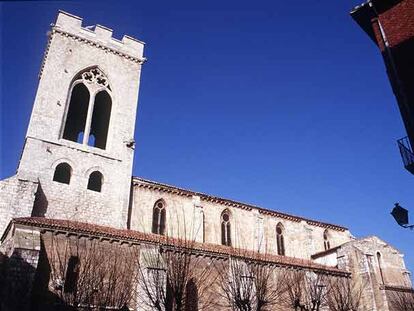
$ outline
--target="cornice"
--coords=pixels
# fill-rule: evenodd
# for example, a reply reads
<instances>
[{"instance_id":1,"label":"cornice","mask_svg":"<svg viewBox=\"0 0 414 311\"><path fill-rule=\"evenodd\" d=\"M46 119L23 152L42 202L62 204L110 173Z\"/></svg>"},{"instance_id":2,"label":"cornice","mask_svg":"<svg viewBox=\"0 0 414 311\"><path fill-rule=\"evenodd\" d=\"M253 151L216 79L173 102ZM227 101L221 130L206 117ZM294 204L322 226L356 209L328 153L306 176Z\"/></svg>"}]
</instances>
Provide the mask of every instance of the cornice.
<instances>
[{"instance_id":1,"label":"cornice","mask_svg":"<svg viewBox=\"0 0 414 311\"><path fill-rule=\"evenodd\" d=\"M54 35L57 34L61 35L65 37L69 37L77 41L87 44L91 46L119 56L126 59L138 64L141 65L145 63L147 59L145 58L140 58L129 55L129 54L107 46L95 41L63 30L56 27L52 27L52 30L48 32L48 41L42 62L41 67L39 74L39 80L43 72L43 69L49 52L51 41Z\"/></svg>"},{"instance_id":2,"label":"cornice","mask_svg":"<svg viewBox=\"0 0 414 311\"><path fill-rule=\"evenodd\" d=\"M170 185L160 183L136 177L133 177L133 185L142 188L164 192L187 197L195 196L199 196L202 201L217 203L224 205L251 211L252 210L258 210L259 213L292 221L297 222L305 221L308 225L316 226L342 232L343 232L349 229L341 226L308 219L298 216L288 214L276 211L269 210L264 208L253 205L213 196L203 193L189 190Z\"/></svg>"},{"instance_id":3,"label":"cornice","mask_svg":"<svg viewBox=\"0 0 414 311\"><path fill-rule=\"evenodd\" d=\"M112 242L128 243L132 245L148 244L165 246L175 250L178 248L183 249L188 249L195 253L215 258L227 259L229 256L236 257L259 262L264 262L288 268L304 269L348 277L350 273L340 269L315 263L310 260L270 254L263 254L251 251L220 245L190 241L147 233L126 229L118 229L110 227L68 220L52 219L37 217L28 217L24 218L16 218L11 221L9 225L20 226L24 228L29 227L33 230L36 228L42 233L51 232L55 234L63 234L67 236L74 235L80 237L85 237L93 239L106 240Z\"/></svg>"},{"instance_id":4,"label":"cornice","mask_svg":"<svg viewBox=\"0 0 414 311\"><path fill-rule=\"evenodd\" d=\"M53 27L51 33L52 35L56 33L61 34L61 35L66 37L70 37L78 41L86 43L92 46L105 51L115 54L139 64L141 64L145 63L146 59L147 58L140 58L132 56L124 52L122 52L116 49L112 48L100 43L72 33L63 30L56 27Z\"/></svg>"}]
</instances>

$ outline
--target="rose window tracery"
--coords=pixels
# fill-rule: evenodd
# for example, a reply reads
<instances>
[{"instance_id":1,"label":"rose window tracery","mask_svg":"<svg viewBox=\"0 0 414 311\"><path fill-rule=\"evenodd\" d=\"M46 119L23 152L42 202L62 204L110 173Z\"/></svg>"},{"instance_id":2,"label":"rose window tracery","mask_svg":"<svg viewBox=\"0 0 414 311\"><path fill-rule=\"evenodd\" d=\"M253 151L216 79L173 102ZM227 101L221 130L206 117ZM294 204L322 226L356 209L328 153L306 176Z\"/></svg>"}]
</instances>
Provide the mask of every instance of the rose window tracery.
<instances>
[{"instance_id":1,"label":"rose window tracery","mask_svg":"<svg viewBox=\"0 0 414 311\"><path fill-rule=\"evenodd\" d=\"M81 76L82 80L87 83L90 84L97 84L97 85L109 88L109 85L108 80L104 73L98 68L93 68L88 71L83 72Z\"/></svg>"}]
</instances>

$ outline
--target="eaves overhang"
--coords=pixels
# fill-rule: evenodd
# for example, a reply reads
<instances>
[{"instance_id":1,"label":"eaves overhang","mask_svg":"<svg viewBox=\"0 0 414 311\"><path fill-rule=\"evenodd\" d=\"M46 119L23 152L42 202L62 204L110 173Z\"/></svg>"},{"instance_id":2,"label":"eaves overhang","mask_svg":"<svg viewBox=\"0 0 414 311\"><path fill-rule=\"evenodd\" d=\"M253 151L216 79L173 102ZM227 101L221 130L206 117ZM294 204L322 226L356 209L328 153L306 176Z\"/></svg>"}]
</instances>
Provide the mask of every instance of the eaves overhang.
<instances>
[{"instance_id":1,"label":"eaves overhang","mask_svg":"<svg viewBox=\"0 0 414 311\"><path fill-rule=\"evenodd\" d=\"M401 0L369 0L353 8L350 13L351 16L356 22L367 34L376 45L378 45L373 27L372 26L372 20L379 17L377 16L390 9L394 6L403 1Z\"/></svg>"},{"instance_id":2,"label":"eaves overhang","mask_svg":"<svg viewBox=\"0 0 414 311\"><path fill-rule=\"evenodd\" d=\"M377 17L375 10L371 1L368 1L356 7L349 13L354 20L365 32L371 39L376 45L377 43L374 31L372 25L372 19Z\"/></svg>"}]
</instances>

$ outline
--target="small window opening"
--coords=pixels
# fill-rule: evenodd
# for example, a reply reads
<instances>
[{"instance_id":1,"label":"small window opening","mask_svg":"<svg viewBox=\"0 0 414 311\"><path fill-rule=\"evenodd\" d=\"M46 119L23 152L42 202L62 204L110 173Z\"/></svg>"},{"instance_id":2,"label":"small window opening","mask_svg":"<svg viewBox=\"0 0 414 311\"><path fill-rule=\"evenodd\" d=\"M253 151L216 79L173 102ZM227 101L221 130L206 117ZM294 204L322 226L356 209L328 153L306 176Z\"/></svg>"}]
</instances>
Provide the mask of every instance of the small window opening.
<instances>
[{"instance_id":1,"label":"small window opening","mask_svg":"<svg viewBox=\"0 0 414 311\"><path fill-rule=\"evenodd\" d=\"M277 245L277 254L280 255L284 256L285 254L284 237L283 232L283 228L282 224L279 223L276 227Z\"/></svg>"},{"instance_id":2,"label":"small window opening","mask_svg":"<svg viewBox=\"0 0 414 311\"><path fill-rule=\"evenodd\" d=\"M70 182L71 177L72 169L70 165L66 163L60 163L60 164L56 166L53 178L53 181L59 182L60 183L69 184Z\"/></svg>"},{"instance_id":3,"label":"small window opening","mask_svg":"<svg viewBox=\"0 0 414 311\"><path fill-rule=\"evenodd\" d=\"M106 149L107 138L110 118L111 110L111 98L109 94L105 91L101 91L95 96L95 100L93 112L92 119L90 134L94 136L93 144L92 146L102 149ZM89 141L87 145L90 145Z\"/></svg>"},{"instance_id":4,"label":"small window opening","mask_svg":"<svg viewBox=\"0 0 414 311\"><path fill-rule=\"evenodd\" d=\"M165 233L165 224L166 212L165 205L163 201L157 201L154 206L153 212L152 233L157 234L164 235Z\"/></svg>"},{"instance_id":5,"label":"small window opening","mask_svg":"<svg viewBox=\"0 0 414 311\"><path fill-rule=\"evenodd\" d=\"M103 180L103 176L99 171L95 171L91 173L89 177L87 189L98 192L102 192L101 191Z\"/></svg>"},{"instance_id":6,"label":"small window opening","mask_svg":"<svg viewBox=\"0 0 414 311\"><path fill-rule=\"evenodd\" d=\"M325 250L329 250L330 249L330 245L329 236L328 230L325 230L323 234L324 242L324 248Z\"/></svg>"},{"instance_id":7,"label":"small window opening","mask_svg":"<svg viewBox=\"0 0 414 311\"><path fill-rule=\"evenodd\" d=\"M187 282L186 286L185 305L185 311L198 311L198 289L196 284L193 278L192 278Z\"/></svg>"},{"instance_id":8,"label":"small window opening","mask_svg":"<svg viewBox=\"0 0 414 311\"><path fill-rule=\"evenodd\" d=\"M66 272L64 286L64 292L67 293L72 293L77 290L76 289L78 280L79 272L79 258L76 256L71 256L69 259Z\"/></svg>"},{"instance_id":9,"label":"small window opening","mask_svg":"<svg viewBox=\"0 0 414 311\"><path fill-rule=\"evenodd\" d=\"M221 220L221 231L222 245L231 246L231 231L230 214L228 210L226 210L222 213Z\"/></svg>"},{"instance_id":10,"label":"small window opening","mask_svg":"<svg viewBox=\"0 0 414 311\"><path fill-rule=\"evenodd\" d=\"M88 112L88 108L90 95L88 90L86 86L82 83L78 83L73 87L70 99L69 107L66 120L63 136L63 138L71 141L78 142L79 138L79 134L84 131Z\"/></svg>"}]
</instances>

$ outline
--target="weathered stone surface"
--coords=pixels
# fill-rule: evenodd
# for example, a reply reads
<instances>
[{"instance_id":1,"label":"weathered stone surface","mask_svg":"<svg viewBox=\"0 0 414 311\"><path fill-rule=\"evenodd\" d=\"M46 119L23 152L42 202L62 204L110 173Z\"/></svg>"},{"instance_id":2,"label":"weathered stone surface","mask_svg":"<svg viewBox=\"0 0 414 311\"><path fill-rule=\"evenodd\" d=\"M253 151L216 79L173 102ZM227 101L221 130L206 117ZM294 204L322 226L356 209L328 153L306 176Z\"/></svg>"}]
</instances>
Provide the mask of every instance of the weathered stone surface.
<instances>
[{"instance_id":1,"label":"weathered stone surface","mask_svg":"<svg viewBox=\"0 0 414 311\"><path fill-rule=\"evenodd\" d=\"M101 26L92 31L81 26L81 18L60 11L56 22L49 34L49 40L41 71L39 84L21 158L16 176L0 182L0 232L4 231L5 227L12 217L31 216L29 215L78 220L121 227L126 226L134 149L133 141L141 66L143 62L143 43L126 35L121 42L111 37L111 30ZM73 78L83 70L97 67L106 75L109 84L112 103L107 141L105 150L63 139L63 132L67 115ZM73 170L69 185L52 181L56 166L63 162L68 163ZM86 189L91 171L100 171L103 176L103 185L100 193ZM38 184L40 188L35 208L34 200Z\"/></svg>"}]
</instances>

